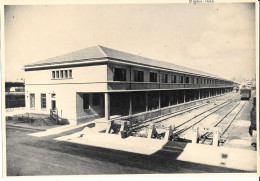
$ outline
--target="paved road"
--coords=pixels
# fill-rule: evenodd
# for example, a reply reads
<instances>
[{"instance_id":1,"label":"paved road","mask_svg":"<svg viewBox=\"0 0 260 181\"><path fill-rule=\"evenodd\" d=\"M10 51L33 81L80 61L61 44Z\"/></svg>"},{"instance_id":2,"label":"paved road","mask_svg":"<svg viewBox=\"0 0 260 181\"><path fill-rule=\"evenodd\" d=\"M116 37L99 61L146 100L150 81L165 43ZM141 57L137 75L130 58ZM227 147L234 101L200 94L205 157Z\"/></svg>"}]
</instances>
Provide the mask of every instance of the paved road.
<instances>
[{"instance_id":1,"label":"paved road","mask_svg":"<svg viewBox=\"0 0 260 181\"><path fill-rule=\"evenodd\" d=\"M63 142L52 140L54 138L62 135L57 135L41 138L26 135L36 131L30 130L7 127L6 131L7 141L6 149L7 159L7 176L21 176L44 175L79 175L102 174L142 174L165 173L203 173L236 172L241 172L241 171L191 163L176 160L176 158L182 151L186 144L180 143L170 142L163 149L152 155L144 155L107 149L75 144L73 143ZM170 149L166 147L172 147Z\"/></svg>"}]
</instances>

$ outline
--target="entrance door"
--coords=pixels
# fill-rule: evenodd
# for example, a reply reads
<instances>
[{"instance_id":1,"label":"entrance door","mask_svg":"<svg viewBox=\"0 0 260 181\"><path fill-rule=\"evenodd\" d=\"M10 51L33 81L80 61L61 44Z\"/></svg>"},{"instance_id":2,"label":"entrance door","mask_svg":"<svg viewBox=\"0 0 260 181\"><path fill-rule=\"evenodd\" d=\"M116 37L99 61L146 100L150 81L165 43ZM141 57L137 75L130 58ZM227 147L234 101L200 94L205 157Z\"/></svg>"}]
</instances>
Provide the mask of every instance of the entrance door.
<instances>
[{"instance_id":1,"label":"entrance door","mask_svg":"<svg viewBox=\"0 0 260 181\"><path fill-rule=\"evenodd\" d=\"M56 100L52 100L51 105L52 110L55 110L56 108Z\"/></svg>"}]
</instances>

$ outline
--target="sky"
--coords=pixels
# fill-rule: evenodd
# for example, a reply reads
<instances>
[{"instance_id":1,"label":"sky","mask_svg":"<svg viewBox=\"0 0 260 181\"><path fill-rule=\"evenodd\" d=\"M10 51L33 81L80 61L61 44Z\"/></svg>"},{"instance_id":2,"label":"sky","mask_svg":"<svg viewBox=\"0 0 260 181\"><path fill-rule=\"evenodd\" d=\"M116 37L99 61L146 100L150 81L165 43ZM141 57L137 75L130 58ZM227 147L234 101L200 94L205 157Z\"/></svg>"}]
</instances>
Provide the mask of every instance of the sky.
<instances>
[{"instance_id":1,"label":"sky","mask_svg":"<svg viewBox=\"0 0 260 181\"><path fill-rule=\"evenodd\" d=\"M169 62L217 75L229 79L252 79L255 75L255 70L256 52L255 43L256 39L255 34L255 7L253 3L210 3L194 4L146 4L86 5L14 5L5 7L5 81L13 81L24 77L23 65L93 46L99 45L139 55L150 58Z\"/></svg>"}]
</instances>

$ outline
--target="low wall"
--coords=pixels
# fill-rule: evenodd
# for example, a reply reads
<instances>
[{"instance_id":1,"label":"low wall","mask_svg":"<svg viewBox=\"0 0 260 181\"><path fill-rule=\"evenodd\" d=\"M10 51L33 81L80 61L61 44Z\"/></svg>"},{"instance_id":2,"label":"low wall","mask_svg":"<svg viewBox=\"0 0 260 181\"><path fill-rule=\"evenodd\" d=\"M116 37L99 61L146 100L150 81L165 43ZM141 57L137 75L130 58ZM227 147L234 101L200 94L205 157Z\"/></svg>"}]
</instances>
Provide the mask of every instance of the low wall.
<instances>
[{"instance_id":1,"label":"low wall","mask_svg":"<svg viewBox=\"0 0 260 181\"><path fill-rule=\"evenodd\" d=\"M159 116L163 116L169 114L174 113L179 111L193 106L198 105L205 103L209 101L212 101L218 98L223 95L213 96L215 97L206 98L189 102L171 106L158 109L150 111L140 113L132 115L122 117L114 119L116 123L117 122L121 122L121 120L126 120L131 122L131 124L140 124L145 121L152 119Z\"/></svg>"}]
</instances>

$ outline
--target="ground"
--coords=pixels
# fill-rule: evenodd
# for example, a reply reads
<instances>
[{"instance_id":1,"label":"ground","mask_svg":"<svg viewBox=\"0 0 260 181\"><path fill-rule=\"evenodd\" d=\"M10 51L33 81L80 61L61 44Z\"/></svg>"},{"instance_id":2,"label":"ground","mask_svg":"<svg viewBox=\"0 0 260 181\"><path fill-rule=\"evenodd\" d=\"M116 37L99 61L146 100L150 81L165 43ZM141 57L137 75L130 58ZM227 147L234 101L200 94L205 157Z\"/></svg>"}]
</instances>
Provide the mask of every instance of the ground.
<instances>
[{"instance_id":1,"label":"ground","mask_svg":"<svg viewBox=\"0 0 260 181\"><path fill-rule=\"evenodd\" d=\"M232 169L238 167L231 167L227 168L231 160L238 155L232 153L238 152L241 157L240 151L251 154L250 160L247 153L243 160L235 158L235 164L239 165L239 161L244 160L252 167L255 163L254 155L255 151L252 151L251 145L251 138L248 132L248 128L250 123L250 112L252 105L248 102L245 107L237 117L229 129L231 131L227 136L228 141L224 145L224 147L239 148L243 148L243 150L230 150L228 158L226 153L220 160L221 153L216 154L215 148L209 145L209 147L201 147L195 152L194 148L198 147L188 143L171 141L167 142L153 152L146 154L143 152L138 152L129 151L129 144L125 145L128 139L122 139L119 137L116 139L112 139L113 135L109 134L99 134L98 139L90 144L90 136L85 140L77 135L84 129L84 125L80 127L75 127L75 129L66 129L67 131L49 135L49 131L38 134L39 130L35 130L32 126L22 126L18 124L7 124L6 131L6 154L7 176L22 176L45 175L82 175L105 174L146 174L163 173L167 174L186 173L227 173L244 172L244 171ZM197 110L173 119L175 125L178 121L182 122L196 112ZM109 145L106 147L98 146L96 142L104 141ZM148 144L147 139L142 142L134 142L135 146ZM213 114L209 119L211 123L217 115ZM90 129L94 128L94 123L87 123ZM213 161L214 156L216 163L210 165L210 163L205 161ZM225 111L221 110L218 116L223 116ZM195 159L192 164L190 155ZM123 149L116 149L119 144ZM37 133L32 137L31 133ZM154 144L148 145L154 148ZM73 142L74 139L80 142ZM169 119L168 123L172 124ZM187 151L187 147L191 148ZM178 159L181 157L185 159Z\"/></svg>"},{"instance_id":2,"label":"ground","mask_svg":"<svg viewBox=\"0 0 260 181\"><path fill-rule=\"evenodd\" d=\"M6 140L7 176L22 176L45 175L80 175L103 174L142 174L165 173L209 173L242 172L244 171L231 169L192 163L176 160L176 158L183 150L185 143L178 143L170 142L161 150L151 155L144 155L108 149L59 141L55 141L54 138L79 131L80 130L75 130L57 135L38 138L26 135L36 131L18 128L11 128L7 127L6 132L7 138Z\"/></svg>"}]
</instances>

